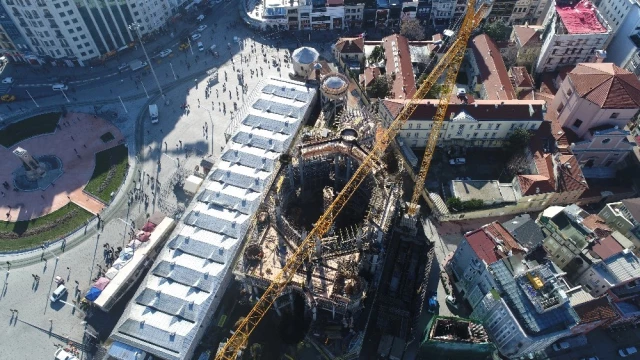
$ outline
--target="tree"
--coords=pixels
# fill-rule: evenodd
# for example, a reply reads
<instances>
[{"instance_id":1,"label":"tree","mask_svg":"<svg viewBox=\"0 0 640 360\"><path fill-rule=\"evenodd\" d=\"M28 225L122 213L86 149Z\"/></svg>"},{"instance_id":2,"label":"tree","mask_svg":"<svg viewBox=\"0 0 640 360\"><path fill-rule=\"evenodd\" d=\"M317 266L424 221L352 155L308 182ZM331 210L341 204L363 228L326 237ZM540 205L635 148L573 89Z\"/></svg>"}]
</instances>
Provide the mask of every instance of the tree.
<instances>
[{"instance_id":1,"label":"tree","mask_svg":"<svg viewBox=\"0 0 640 360\"><path fill-rule=\"evenodd\" d=\"M500 41L504 41L508 40L511 34L512 28L500 20L490 22L486 22L482 28L482 32L486 33L491 39L497 42Z\"/></svg>"},{"instance_id":2,"label":"tree","mask_svg":"<svg viewBox=\"0 0 640 360\"><path fill-rule=\"evenodd\" d=\"M419 19L412 18L414 19L406 19L402 20L400 30L400 34L406 37L410 40L416 40L420 41L425 39L425 32L424 28L420 23Z\"/></svg>"},{"instance_id":3,"label":"tree","mask_svg":"<svg viewBox=\"0 0 640 360\"><path fill-rule=\"evenodd\" d=\"M391 89L391 78L388 76L380 75L373 81L371 86L367 90L367 95L371 98L383 98L387 97L390 93Z\"/></svg>"},{"instance_id":4,"label":"tree","mask_svg":"<svg viewBox=\"0 0 640 360\"><path fill-rule=\"evenodd\" d=\"M432 99L438 99L442 90L442 85L435 83L437 84L433 84L431 88L426 95L425 98Z\"/></svg>"},{"instance_id":5,"label":"tree","mask_svg":"<svg viewBox=\"0 0 640 360\"><path fill-rule=\"evenodd\" d=\"M368 58L370 64L377 64L384 60L385 58L384 50L382 46L378 45L376 46L375 46Z\"/></svg>"},{"instance_id":6,"label":"tree","mask_svg":"<svg viewBox=\"0 0 640 360\"><path fill-rule=\"evenodd\" d=\"M446 204L449 209L455 211L462 211L463 209L463 203L459 198L455 197L451 197L447 199Z\"/></svg>"},{"instance_id":7,"label":"tree","mask_svg":"<svg viewBox=\"0 0 640 360\"><path fill-rule=\"evenodd\" d=\"M525 129L521 128L517 128L514 132L510 134L506 140L505 147L506 152L515 154L518 153L523 153L527 147L532 136L531 132Z\"/></svg>"}]
</instances>

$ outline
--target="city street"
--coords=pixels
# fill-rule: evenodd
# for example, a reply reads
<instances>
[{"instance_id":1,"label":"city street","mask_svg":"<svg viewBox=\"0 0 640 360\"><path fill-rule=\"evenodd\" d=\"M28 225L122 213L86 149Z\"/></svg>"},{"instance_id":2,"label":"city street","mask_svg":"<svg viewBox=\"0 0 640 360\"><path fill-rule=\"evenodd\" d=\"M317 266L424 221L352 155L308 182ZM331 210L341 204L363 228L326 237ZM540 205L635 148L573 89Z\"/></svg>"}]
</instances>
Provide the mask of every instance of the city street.
<instances>
[{"instance_id":1,"label":"city street","mask_svg":"<svg viewBox=\"0 0 640 360\"><path fill-rule=\"evenodd\" d=\"M3 280L3 288L0 294L0 317L6 317L6 325L0 329L0 348L6 349L2 357L20 359L43 359L52 357L57 345L82 344L87 324L99 331L101 340L106 339L120 313L109 314L110 321L103 322L104 316L91 316L83 323L84 313L75 307L105 264L103 250L104 245L122 246L127 239L128 224L133 220L139 228L149 215L159 210L170 216L180 216L190 197L174 184L194 172L204 157L211 155L215 162L225 142L224 133L235 112L260 81L268 77L288 77L288 64L281 62L280 72L270 64L273 55L281 61L285 51L271 48L275 41L261 38L237 22L238 14L234 2L220 5L229 16L209 16L204 21L211 29L217 20L217 33L204 31L203 39L206 47L216 44L217 58L193 48L184 52L174 48L171 55L163 59L155 58L153 64L167 101L158 96L153 74L142 75L138 82L129 71L76 86L76 92L64 92L70 102L62 94L41 98L34 96L39 108L30 100L0 106L3 119L16 115L16 109L25 108L27 112L47 107L58 108L63 105L73 112L97 113L120 129L130 150L130 168L124 184L102 216L105 225L98 228L96 219L65 240L66 246L63 252L61 240L46 248L13 254L0 254L0 276ZM69 293L53 305L48 298L56 286L54 279L57 275L64 279ZM150 124L148 104L158 104L159 124ZM149 199L148 205L132 196L132 190L137 186ZM213 76L205 72L213 67L218 67L218 81L208 82ZM330 45L324 44L324 56L330 56ZM42 95L51 92L51 86L42 87ZM236 42L222 34L232 34L241 41ZM245 87L240 86L238 75L243 75ZM7 274L8 261L12 264Z\"/></svg>"}]
</instances>

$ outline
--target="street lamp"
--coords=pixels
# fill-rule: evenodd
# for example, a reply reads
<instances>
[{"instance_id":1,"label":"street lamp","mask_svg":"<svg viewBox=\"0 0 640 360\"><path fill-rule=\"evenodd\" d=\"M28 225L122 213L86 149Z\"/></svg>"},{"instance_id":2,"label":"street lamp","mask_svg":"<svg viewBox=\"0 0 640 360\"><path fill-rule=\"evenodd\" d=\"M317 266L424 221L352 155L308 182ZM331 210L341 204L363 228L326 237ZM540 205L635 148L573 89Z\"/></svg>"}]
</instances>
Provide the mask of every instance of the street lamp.
<instances>
[{"instance_id":1,"label":"street lamp","mask_svg":"<svg viewBox=\"0 0 640 360\"><path fill-rule=\"evenodd\" d=\"M63 92L65 91L61 89L61 91L63 95L67 101L69 104L70 102L70 101L67 96L65 92Z\"/></svg>"},{"instance_id":2,"label":"street lamp","mask_svg":"<svg viewBox=\"0 0 640 360\"><path fill-rule=\"evenodd\" d=\"M165 153L161 153L161 155L163 155L167 157L172 160L176 161L177 162L177 166L179 169L180 165L179 160L180 159L172 157L168 155Z\"/></svg>"},{"instance_id":3,"label":"street lamp","mask_svg":"<svg viewBox=\"0 0 640 360\"><path fill-rule=\"evenodd\" d=\"M129 25L129 29L134 30L135 30L136 33L140 42L144 54L147 60L147 64L149 65L154 78L158 88L161 96L165 99L165 96L163 92L160 84L154 69L151 61L147 53L142 40L141 37L139 27L140 29L140 24L138 23L133 23Z\"/></svg>"},{"instance_id":4,"label":"street lamp","mask_svg":"<svg viewBox=\"0 0 640 360\"><path fill-rule=\"evenodd\" d=\"M27 89L26 92L32 100L36 106L37 107L39 107L38 103L37 103L33 97L29 92Z\"/></svg>"},{"instance_id":5,"label":"street lamp","mask_svg":"<svg viewBox=\"0 0 640 360\"><path fill-rule=\"evenodd\" d=\"M213 137L214 131L214 125L211 113L211 111L207 109L207 113L208 112L211 124L211 155L213 155L214 151L214 135Z\"/></svg>"},{"instance_id":6,"label":"street lamp","mask_svg":"<svg viewBox=\"0 0 640 360\"><path fill-rule=\"evenodd\" d=\"M170 65L170 67L172 71L174 78L174 80L177 80L177 78L171 62L169 63Z\"/></svg>"},{"instance_id":7,"label":"street lamp","mask_svg":"<svg viewBox=\"0 0 640 360\"><path fill-rule=\"evenodd\" d=\"M142 84L143 89L145 92L147 98L149 98L149 96L145 86L143 82L141 81L140 80L141 86Z\"/></svg>"},{"instance_id":8,"label":"street lamp","mask_svg":"<svg viewBox=\"0 0 640 360\"><path fill-rule=\"evenodd\" d=\"M125 224L125 230L123 233L123 249L125 246L126 232L127 226L129 227L133 230L135 230L132 224L128 222L123 219L119 218L116 218L121 221Z\"/></svg>"},{"instance_id":9,"label":"street lamp","mask_svg":"<svg viewBox=\"0 0 640 360\"><path fill-rule=\"evenodd\" d=\"M55 259L57 264L59 257L54 253L50 250L49 251L48 247L43 244L42 246L41 244L41 249L44 251L48 251Z\"/></svg>"}]
</instances>

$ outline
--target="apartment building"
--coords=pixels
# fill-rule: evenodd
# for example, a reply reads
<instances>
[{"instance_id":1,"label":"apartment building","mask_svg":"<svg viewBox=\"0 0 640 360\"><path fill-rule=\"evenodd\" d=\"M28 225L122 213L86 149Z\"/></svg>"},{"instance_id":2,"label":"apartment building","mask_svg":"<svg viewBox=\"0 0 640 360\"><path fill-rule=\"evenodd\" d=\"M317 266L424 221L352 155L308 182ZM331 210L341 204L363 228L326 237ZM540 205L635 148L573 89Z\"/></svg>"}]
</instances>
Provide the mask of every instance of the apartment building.
<instances>
[{"instance_id":1,"label":"apartment building","mask_svg":"<svg viewBox=\"0 0 640 360\"><path fill-rule=\"evenodd\" d=\"M485 34L480 34L472 39L467 50L468 64L467 73L470 87L481 99L502 101L500 100L512 100L516 99L516 94L505 64L500 52L495 42Z\"/></svg>"},{"instance_id":2,"label":"apartment building","mask_svg":"<svg viewBox=\"0 0 640 360\"><path fill-rule=\"evenodd\" d=\"M462 98L453 96L447 110L447 116L440 131L438 146L497 147L502 146L504 140L516 129L537 130L543 121L545 106L544 100L475 100L470 96ZM438 99L424 99L419 101L416 109L408 120L403 125L399 135L411 148L425 148L432 126L438 103ZM379 112L386 127L390 124L403 107L406 100L402 99L383 99L379 105Z\"/></svg>"},{"instance_id":3,"label":"apartment building","mask_svg":"<svg viewBox=\"0 0 640 360\"><path fill-rule=\"evenodd\" d=\"M604 48L608 42L611 35L611 27L589 0L583 0L576 2L564 0L555 2L555 6L550 9L543 23L544 30L541 51L536 63L536 73L552 72L563 66L593 61L596 57L596 51Z\"/></svg>"},{"instance_id":4,"label":"apartment building","mask_svg":"<svg viewBox=\"0 0 640 360\"><path fill-rule=\"evenodd\" d=\"M535 63L540 53L542 42L542 33L544 28L541 26L529 25L515 25L510 36L510 41L514 43L516 47L516 65L529 67Z\"/></svg>"},{"instance_id":5,"label":"apartment building","mask_svg":"<svg viewBox=\"0 0 640 360\"><path fill-rule=\"evenodd\" d=\"M607 296L610 300L611 304L617 313L619 317L607 324L607 328L617 329L619 330L631 326L637 327L640 323L640 279L637 278L617 285L608 290Z\"/></svg>"},{"instance_id":6,"label":"apartment building","mask_svg":"<svg viewBox=\"0 0 640 360\"><path fill-rule=\"evenodd\" d=\"M640 4L626 0L622 0L626 4L629 3L628 9L624 11L623 18L607 48L607 61L611 62L633 73L637 76L640 76ZM600 6L609 8L611 4L619 3L621 0L613 0L615 1L602 1Z\"/></svg>"},{"instance_id":7,"label":"apartment building","mask_svg":"<svg viewBox=\"0 0 640 360\"><path fill-rule=\"evenodd\" d=\"M493 0L491 10L489 15L489 19L500 21L507 23L509 22L514 12L517 0Z\"/></svg>"},{"instance_id":8,"label":"apartment building","mask_svg":"<svg viewBox=\"0 0 640 360\"><path fill-rule=\"evenodd\" d=\"M466 300L469 306L473 309L479 304L487 293L496 287L495 282L487 267L492 264L515 253L525 254L525 251L499 222L494 222L483 226L479 229L466 233L463 240L458 246L452 257L445 265L445 269L449 274L457 293Z\"/></svg>"},{"instance_id":9,"label":"apartment building","mask_svg":"<svg viewBox=\"0 0 640 360\"><path fill-rule=\"evenodd\" d=\"M598 215L606 221L607 225L614 230L618 231L625 236L630 239L634 246L633 250L640 249L640 198L633 198L607 204L605 206L599 213Z\"/></svg>"},{"instance_id":10,"label":"apartment building","mask_svg":"<svg viewBox=\"0 0 640 360\"><path fill-rule=\"evenodd\" d=\"M88 60L100 56L109 56L132 45L137 36L128 26L133 23L138 23L141 35L154 31L165 25L171 14L169 0L156 0L152 1L136 0L115 3L93 0L74 1L70 0L5 0L1 4L27 43L33 54L37 56L40 63L48 62L54 65L77 66L85 66Z\"/></svg>"},{"instance_id":11,"label":"apartment building","mask_svg":"<svg viewBox=\"0 0 640 360\"><path fill-rule=\"evenodd\" d=\"M319 1L293 0L278 0L267 3L260 7L261 11L257 12L251 12L247 14L253 24L263 30L319 30L353 28L361 27L365 20L365 1L323 0ZM389 18L389 9L385 8L383 12L378 11L374 16L376 21L386 24Z\"/></svg>"},{"instance_id":12,"label":"apartment building","mask_svg":"<svg viewBox=\"0 0 640 360\"><path fill-rule=\"evenodd\" d=\"M615 36L615 35L625 19L630 13L631 8L638 5L636 1L626 0L607 0L605 1L601 1L596 5L599 11L610 26L611 27L612 35Z\"/></svg>"},{"instance_id":13,"label":"apartment building","mask_svg":"<svg viewBox=\"0 0 640 360\"><path fill-rule=\"evenodd\" d=\"M604 245L608 238L605 238L596 245L599 249L592 250L606 253L608 257L592 263L574 282L583 286L590 292L593 297L598 297L606 293L608 289L621 283L640 278L640 261L636 255L629 249L624 249L614 240L609 240L610 244ZM613 254L610 253L617 251L617 253Z\"/></svg>"},{"instance_id":14,"label":"apartment building","mask_svg":"<svg viewBox=\"0 0 640 360\"><path fill-rule=\"evenodd\" d=\"M513 358L532 355L543 350L559 339L571 335L571 329L579 323L580 318L572 306L567 293L569 289L560 272L551 262L543 258L528 259L518 254L497 261L488 267L495 281L496 287L487 293L472 312L471 318L482 322L490 338L504 357Z\"/></svg>"},{"instance_id":15,"label":"apartment building","mask_svg":"<svg viewBox=\"0 0 640 360\"><path fill-rule=\"evenodd\" d=\"M18 62L28 62L33 61L37 65L37 57L32 54L31 49L28 45L27 39L23 37L18 28L9 15L4 7L0 4L0 55L1 55Z\"/></svg>"},{"instance_id":16,"label":"apartment building","mask_svg":"<svg viewBox=\"0 0 640 360\"><path fill-rule=\"evenodd\" d=\"M513 10L508 20L509 23L516 25L533 24L537 24L538 20L543 20L547 6L551 3L547 0L516 0Z\"/></svg>"}]
</instances>

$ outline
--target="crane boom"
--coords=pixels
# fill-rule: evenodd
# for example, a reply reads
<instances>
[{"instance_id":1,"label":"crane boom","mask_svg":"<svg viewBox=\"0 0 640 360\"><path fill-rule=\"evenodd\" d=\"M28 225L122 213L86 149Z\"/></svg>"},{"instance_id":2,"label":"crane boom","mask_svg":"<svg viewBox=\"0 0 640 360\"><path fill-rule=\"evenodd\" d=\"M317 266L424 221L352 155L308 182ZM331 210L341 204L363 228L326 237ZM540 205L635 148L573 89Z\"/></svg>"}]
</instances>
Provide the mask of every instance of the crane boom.
<instances>
[{"instance_id":1,"label":"crane boom","mask_svg":"<svg viewBox=\"0 0 640 360\"><path fill-rule=\"evenodd\" d=\"M442 86L436 113L433 118L433 124L429 136L419 172L415 182L413 194L407 210L408 214L413 216L417 213L419 199L421 195L434 152L437 145L448 107L452 90L455 83L460 66L464 57L466 46L472 30L481 21L484 16L485 12L489 7L485 1L474 15L473 22L468 30L463 24L456 40L452 46L447 52L452 54L452 59L448 59L446 78ZM469 2L468 9L471 8L471 3L473 0ZM417 108L417 103L411 105Z\"/></svg>"},{"instance_id":2,"label":"crane boom","mask_svg":"<svg viewBox=\"0 0 640 360\"><path fill-rule=\"evenodd\" d=\"M474 27L475 17L472 10L468 10L459 32L458 37L414 95L404 106L389 127L376 142L373 148L350 179L296 250L289 258L281 270L274 278L261 297L247 315L223 347L216 355L216 360L234 360L246 345L250 335L278 297L288 285L300 267L313 249L316 239L320 239L330 228L335 219L384 153L390 143L400 131L402 126L412 114L418 105L419 100L424 98L430 89L437 80L454 61L461 61L468 39ZM438 131L433 130L429 141L436 134L434 144L437 143L437 135L444 119L445 107L442 111ZM467 9L474 9L476 0L469 0ZM434 117L434 126L437 121Z\"/></svg>"}]
</instances>

